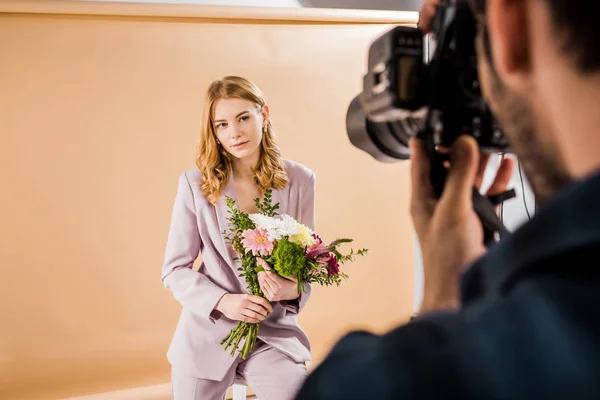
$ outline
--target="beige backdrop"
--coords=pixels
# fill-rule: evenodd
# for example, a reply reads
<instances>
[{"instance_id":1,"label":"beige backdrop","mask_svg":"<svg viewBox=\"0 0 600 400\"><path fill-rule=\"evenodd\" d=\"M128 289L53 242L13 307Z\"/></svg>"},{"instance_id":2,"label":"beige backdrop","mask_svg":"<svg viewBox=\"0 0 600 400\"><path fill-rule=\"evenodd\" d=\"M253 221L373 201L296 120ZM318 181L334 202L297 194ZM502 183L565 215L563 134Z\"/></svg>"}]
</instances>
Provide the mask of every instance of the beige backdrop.
<instances>
[{"instance_id":1,"label":"beige backdrop","mask_svg":"<svg viewBox=\"0 0 600 400\"><path fill-rule=\"evenodd\" d=\"M413 235L408 213L408 163L383 165L351 146L345 132L345 112L350 101L360 90L369 42L392 25L366 21L326 22L332 12L319 20L252 16L244 20L209 18L214 9L192 8L205 17L167 17L28 14L0 13L0 180L2 187L0 214L0 399L50 399L86 393L167 382L170 370L165 355L181 307L160 282L160 270L179 172L192 167L204 93L210 81L228 74L239 74L256 82L266 95L285 156L310 166L318 174L317 225L322 237L352 236L372 253L346 269L351 278L340 288L315 288L312 299L299 319L313 342L315 363L320 362L337 338L349 329L363 328L381 332L406 319L411 312L413 293Z\"/></svg>"}]
</instances>

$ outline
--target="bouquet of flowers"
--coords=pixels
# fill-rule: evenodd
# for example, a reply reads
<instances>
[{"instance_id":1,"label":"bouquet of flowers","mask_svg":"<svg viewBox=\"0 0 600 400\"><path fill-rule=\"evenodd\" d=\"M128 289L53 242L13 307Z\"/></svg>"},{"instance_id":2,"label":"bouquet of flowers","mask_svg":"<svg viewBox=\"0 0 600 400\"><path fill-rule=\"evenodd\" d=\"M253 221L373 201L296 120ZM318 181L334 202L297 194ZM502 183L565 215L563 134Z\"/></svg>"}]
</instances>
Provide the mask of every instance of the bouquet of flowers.
<instances>
[{"instance_id":1,"label":"bouquet of flowers","mask_svg":"<svg viewBox=\"0 0 600 400\"><path fill-rule=\"evenodd\" d=\"M314 232L288 215L278 215L279 204L272 204L272 191L267 189L262 204L259 199L255 199L255 203L260 213L248 214L240 211L231 197L226 198L230 215L228 219L232 226L222 234L238 255L235 260L241 262L240 276L244 277L251 295L265 297L259 285L258 272L263 271L267 268L283 277L297 281L298 293L302 291L305 282L325 285L338 285L349 276L340 271L340 265L353 260L358 256L367 255L368 249L351 250L348 254L343 254L337 249L341 244L352 242L352 239L339 239L327 244ZM238 350L241 358L245 359L255 346L259 324L240 321L221 342L225 350L232 346L231 356Z\"/></svg>"}]
</instances>

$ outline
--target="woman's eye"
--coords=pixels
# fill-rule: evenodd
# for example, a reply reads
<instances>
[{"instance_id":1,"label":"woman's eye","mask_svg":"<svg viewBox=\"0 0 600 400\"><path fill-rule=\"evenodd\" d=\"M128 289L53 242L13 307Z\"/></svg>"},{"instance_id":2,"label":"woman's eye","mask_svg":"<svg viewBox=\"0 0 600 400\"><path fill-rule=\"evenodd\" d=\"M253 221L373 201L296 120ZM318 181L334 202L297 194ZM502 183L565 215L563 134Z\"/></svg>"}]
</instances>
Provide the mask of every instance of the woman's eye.
<instances>
[{"instance_id":1,"label":"woman's eye","mask_svg":"<svg viewBox=\"0 0 600 400\"><path fill-rule=\"evenodd\" d=\"M249 119L249 116L244 116L240 118L240 121L245 121Z\"/></svg>"},{"instance_id":2,"label":"woman's eye","mask_svg":"<svg viewBox=\"0 0 600 400\"><path fill-rule=\"evenodd\" d=\"M219 129L223 128L227 125L224 123L220 123L216 125L216 128Z\"/></svg>"}]
</instances>

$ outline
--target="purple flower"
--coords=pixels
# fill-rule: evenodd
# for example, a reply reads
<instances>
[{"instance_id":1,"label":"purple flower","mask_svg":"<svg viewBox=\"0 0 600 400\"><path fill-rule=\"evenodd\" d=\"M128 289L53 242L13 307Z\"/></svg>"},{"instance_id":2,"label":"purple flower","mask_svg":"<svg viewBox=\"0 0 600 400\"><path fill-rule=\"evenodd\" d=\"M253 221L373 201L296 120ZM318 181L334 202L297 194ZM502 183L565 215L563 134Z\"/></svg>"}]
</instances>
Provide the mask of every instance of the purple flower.
<instances>
[{"instance_id":1,"label":"purple flower","mask_svg":"<svg viewBox=\"0 0 600 400\"><path fill-rule=\"evenodd\" d=\"M327 271L329 276L331 275L335 275L339 273L339 265L336 258L334 254L330 253L327 262Z\"/></svg>"},{"instance_id":2,"label":"purple flower","mask_svg":"<svg viewBox=\"0 0 600 400\"><path fill-rule=\"evenodd\" d=\"M317 244L322 244L323 242L321 238L315 233L314 232L311 236L316 240Z\"/></svg>"}]
</instances>

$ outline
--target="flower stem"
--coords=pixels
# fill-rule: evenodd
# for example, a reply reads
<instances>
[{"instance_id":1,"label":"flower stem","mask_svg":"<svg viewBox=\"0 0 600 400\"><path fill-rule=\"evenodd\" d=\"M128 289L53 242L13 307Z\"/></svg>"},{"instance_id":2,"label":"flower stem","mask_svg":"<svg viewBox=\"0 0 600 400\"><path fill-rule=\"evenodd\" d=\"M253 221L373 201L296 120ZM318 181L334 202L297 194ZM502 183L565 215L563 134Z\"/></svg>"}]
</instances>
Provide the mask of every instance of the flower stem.
<instances>
[{"instance_id":1,"label":"flower stem","mask_svg":"<svg viewBox=\"0 0 600 400\"><path fill-rule=\"evenodd\" d=\"M238 349L239 355L244 360L252 351L256 344L259 327L260 323L248 323L241 321L239 321L236 326L232 329L226 337L221 340L220 344L224 346L224 350L227 351L231 346L230 354L233 356ZM259 286L249 291L254 295L266 298ZM245 339L245 341L240 349L240 344L243 339Z\"/></svg>"},{"instance_id":2,"label":"flower stem","mask_svg":"<svg viewBox=\"0 0 600 400\"><path fill-rule=\"evenodd\" d=\"M244 323L242 324L244 324L241 331L237 336L237 339L231 350L230 354L233 356L235 352L238 348L240 342L244 336L246 336L248 324Z\"/></svg>"},{"instance_id":3,"label":"flower stem","mask_svg":"<svg viewBox=\"0 0 600 400\"><path fill-rule=\"evenodd\" d=\"M243 349L240 353L240 357L243 359L247 358L248 354L252 351L255 345L258 331L258 324L249 324L249 329Z\"/></svg>"}]
</instances>

